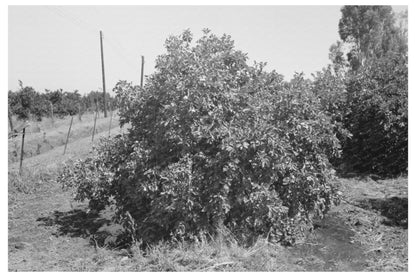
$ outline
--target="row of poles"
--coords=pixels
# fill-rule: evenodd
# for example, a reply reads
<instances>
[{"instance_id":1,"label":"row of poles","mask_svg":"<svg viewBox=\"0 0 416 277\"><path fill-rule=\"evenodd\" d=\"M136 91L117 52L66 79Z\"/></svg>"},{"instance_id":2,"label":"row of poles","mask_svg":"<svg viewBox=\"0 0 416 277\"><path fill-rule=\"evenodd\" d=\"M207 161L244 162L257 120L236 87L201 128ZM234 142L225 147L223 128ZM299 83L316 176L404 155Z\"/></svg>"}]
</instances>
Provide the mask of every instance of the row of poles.
<instances>
[{"instance_id":1,"label":"row of poles","mask_svg":"<svg viewBox=\"0 0 416 277\"><path fill-rule=\"evenodd\" d=\"M104 115L105 119L107 117L106 102L106 92L105 77L104 60L103 41L103 34L101 30L100 31L100 39L101 59L102 75L103 91L103 95L104 111ZM140 86L143 87L144 67L144 56L141 56L141 69Z\"/></svg>"},{"instance_id":2,"label":"row of poles","mask_svg":"<svg viewBox=\"0 0 416 277\"><path fill-rule=\"evenodd\" d=\"M65 155L70 134L72 126L73 120L73 116L72 116L66 139L63 155ZM92 133L92 137L91 141L93 142L94 141L94 137L96 132L96 123L98 115L98 110L95 114L94 119L94 123ZM108 132L108 136L110 136L111 132L112 123L113 111L111 111L110 116L110 120Z\"/></svg>"},{"instance_id":3,"label":"row of poles","mask_svg":"<svg viewBox=\"0 0 416 277\"><path fill-rule=\"evenodd\" d=\"M104 61L103 40L103 34L100 29L100 39L101 61L102 75L103 91L104 117L107 118L106 97L105 73ZM19 169L19 174L22 175L22 169L24 152L24 148L25 130L29 126L26 122L23 126L22 133L22 140L20 160ZM144 56L141 56L141 67L140 86L143 87L144 69ZM70 134L72 126L73 120L73 116L72 116L66 139L64 150L63 154L65 155ZM95 132L96 126L96 122L98 114L98 111L96 111L94 119L94 125L92 135L92 142L94 139ZM112 110L111 112L109 128L108 134L110 135L112 119ZM14 130L10 114L9 112L9 119L12 130Z\"/></svg>"}]
</instances>

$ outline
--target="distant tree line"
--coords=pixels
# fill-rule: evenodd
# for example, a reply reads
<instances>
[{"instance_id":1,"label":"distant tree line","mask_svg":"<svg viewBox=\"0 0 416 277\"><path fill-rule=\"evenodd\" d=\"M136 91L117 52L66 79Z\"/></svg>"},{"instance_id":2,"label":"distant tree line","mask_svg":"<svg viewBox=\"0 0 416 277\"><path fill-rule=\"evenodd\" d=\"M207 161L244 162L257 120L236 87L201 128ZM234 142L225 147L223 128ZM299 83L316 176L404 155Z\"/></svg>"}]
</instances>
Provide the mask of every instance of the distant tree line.
<instances>
[{"instance_id":1,"label":"distant tree line","mask_svg":"<svg viewBox=\"0 0 416 277\"><path fill-rule=\"evenodd\" d=\"M82 114L86 112L97 111L104 111L104 106L103 96L102 92L92 91L85 95L81 95L77 90L70 92L64 91L60 89L52 91L48 90L43 93L38 92L33 88L29 86L23 86L22 82L20 82L20 88L16 91L9 90L8 95L9 113L16 116L20 120L32 119L41 121L43 117L48 117L52 116L60 118L70 115ZM106 107L108 111L116 109L116 102L114 97L107 93L106 96Z\"/></svg>"}]
</instances>

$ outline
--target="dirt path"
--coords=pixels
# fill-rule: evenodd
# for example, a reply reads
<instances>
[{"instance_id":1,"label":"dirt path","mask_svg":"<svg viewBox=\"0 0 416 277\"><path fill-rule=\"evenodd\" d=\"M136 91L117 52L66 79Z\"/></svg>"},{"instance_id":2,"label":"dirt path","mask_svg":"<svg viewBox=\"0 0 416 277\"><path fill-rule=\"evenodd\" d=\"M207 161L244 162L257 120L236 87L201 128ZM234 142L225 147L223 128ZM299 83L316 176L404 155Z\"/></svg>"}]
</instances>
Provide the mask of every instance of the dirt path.
<instances>
[{"instance_id":1,"label":"dirt path","mask_svg":"<svg viewBox=\"0 0 416 277\"><path fill-rule=\"evenodd\" d=\"M325 219L317 223L314 232L310 235L305 243L294 248L296 255L309 257L301 260L302 265L309 271L408 271L408 232L407 228L408 212L408 189L407 178L401 178L386 180L374 181L370 179L357 179L341 179L341 190L344 194L344 199L339 206L333 207Z\"/></svg>"},{"instance_id":2,"label":"dirt path","mask_svg":"<svg viewBox=\"0 0 416 277\"><path fill-rule=\"evenodd\" d=\"M68 211L72 209L68 200L71 197L56 186L53 189L41 195L23 198L9 209L9 271L48 271L59 270L63 264L68 263L70 270L72 262L78 258L75 254L79 253L83 254L81 258L85 258L85 255L92 254L91 249L88 244L88 240L81 238L71 238L59 236L54 236L57 232L56 227L52 226L45 226L38 219L47 216L55 211Z\"/></svg>"},{"instance_id":3,"label":"dirt path","mask_svg":"<svg viewBox=\"0 0 416 277\"><path fill-rule=\"evenodd\" d=\"M353 242L355 233L342 219L340 212L346 207L339 206L332 209L325 219L320 222L312 234L310 234L305 242L294 247L293 252L295 257L306 257L294 263L302 265L308 271L361 271L365 270L366 264L366 257L365 248L358 243Z\"/></svg>"}]
</instances>

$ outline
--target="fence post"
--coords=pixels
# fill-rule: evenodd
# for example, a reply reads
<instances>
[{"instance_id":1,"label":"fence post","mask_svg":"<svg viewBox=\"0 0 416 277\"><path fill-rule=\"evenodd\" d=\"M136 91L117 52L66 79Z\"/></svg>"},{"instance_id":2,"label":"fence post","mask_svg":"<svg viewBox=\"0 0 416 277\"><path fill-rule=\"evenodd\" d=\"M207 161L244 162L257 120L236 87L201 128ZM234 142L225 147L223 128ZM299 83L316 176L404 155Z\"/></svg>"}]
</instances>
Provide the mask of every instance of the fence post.
<instances>
[{"instance_id":1,"label":"fence post","mask_svg":"<svg viewBox=\"0 0 416 277\"><path fill-rule=\"evenodd\" d=\"M24 149L24 144L25 132L25 128L23 128L22 133L22 142L21 149L20 162L19 171L19 175L22 175L22 165L23 161Z\"/></svg>"},{"instance_id":2,"label":"fence post","mask_svg":"<svg viewBox=\"0 0 416 277\"><path fill-rule=\"evenodd\" d=\"M14 128L11 114L10 113L10 108L9 106L8 116L11 132L12 133L14 132Z\"/></svg>"},{"instance_id":3,"label":"fence post","mask_svg":"<svg viewBox=\"0 0 416 277\"><path fill-rule=\"evenodd\" d=\"M50 106L51 114L52 123L54 123L54 111L52 102L50 102Z\"/></svg>"},{"instance_id":4,"label":"fence post","mask_svg":"<svg viewBox=\"0 0 416 277\"><path fill-rule=\"evenodd\" d=\"M94 98L95 108L97 115L98 118L99 116L99 104L96 98Z\"/></svg>"},{"instance_id":5,"label":"fence post","mask_svg":"<svg viewBox=\"0 0 416 277\"><path fill-rule=\"evenodd\" d=\"M64 151L63 155L65 155L67 147L67 145L69 138L70 133L73 121L73 117L72 115L70 124L69 129L67 135L66 141L64 149Z\"/></svg>"},{"instance_id":6,"label":"fence post","mask_svg":"<svg viewBox=\"0 0 416 277\"><path fill-rule=\"evenodd\" d=\"M112 121L113 110L110 108L110 119L109 130L108 135L110 136L111 127Z\"/></svg>"},{"instance_id":7,"label":"fence post","mask_svg":"<svg viewBox=\"0 0 416 277\"><path fill-rule=\"evenodd\" d=\"M92 140L93 142L94 138L96 126L97 115L98 111L97 111L95 115L94 121L94 125L92 135Z\"/></svg>"},{"instance_id":8,"label":"fence post","mask_svg":"<svg viewBox=\"0 0 416 277\"><path fill-rule=\"evenodd\" d=\"M81 105L82 104L78 103L78 117L79 121L82 121L82 117L81 119L82 116L81 111Z\"/></svg>"}]
</instances>

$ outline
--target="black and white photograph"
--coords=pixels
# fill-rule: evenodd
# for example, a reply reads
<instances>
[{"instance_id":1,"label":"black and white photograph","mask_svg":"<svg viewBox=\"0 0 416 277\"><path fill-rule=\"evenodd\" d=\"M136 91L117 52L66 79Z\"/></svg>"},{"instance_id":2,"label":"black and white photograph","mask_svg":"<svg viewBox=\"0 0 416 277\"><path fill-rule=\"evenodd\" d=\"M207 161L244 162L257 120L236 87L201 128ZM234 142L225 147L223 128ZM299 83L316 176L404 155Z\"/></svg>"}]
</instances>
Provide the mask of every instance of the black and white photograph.
<instances>
[{"instance_id":1,"label":"black and white photograph","mask_svg":"<svg viewBox=\"0 0 416 277\"><path fill-rule=\"evenodd\" d=\"M10 1L2 6L2 50L4 54L2 80L3 130L7 129L8 139L2 146L8 171L4 173L3 243L7 245L7 257L2 258L6 272L388 272L409 272L409 175L409 132L408 69L409 43L408 4L397 1L361 4L336 1L327 3L254 1L236 2L229 1L137 2L60 1L43 3Z\"/></svg>"}]
</instances>

